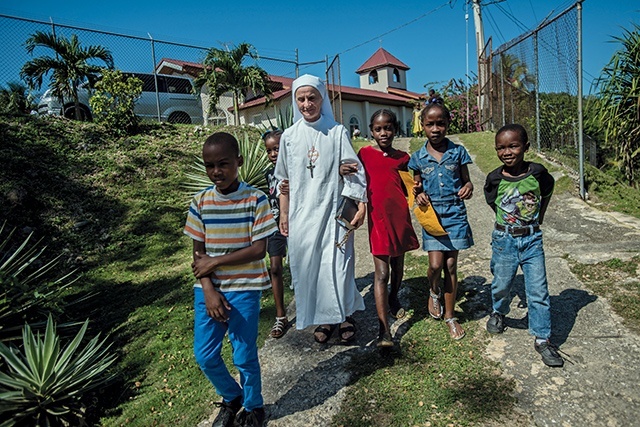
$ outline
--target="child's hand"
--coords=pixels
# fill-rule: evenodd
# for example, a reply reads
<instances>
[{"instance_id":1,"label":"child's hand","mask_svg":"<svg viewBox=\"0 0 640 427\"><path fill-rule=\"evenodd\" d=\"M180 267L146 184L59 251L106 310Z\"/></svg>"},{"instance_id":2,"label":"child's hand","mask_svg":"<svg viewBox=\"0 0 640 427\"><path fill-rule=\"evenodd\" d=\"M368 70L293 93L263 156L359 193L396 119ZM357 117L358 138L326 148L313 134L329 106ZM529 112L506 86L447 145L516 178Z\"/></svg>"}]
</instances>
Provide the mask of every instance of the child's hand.
<instances>
[{"instance_id":1,"label":"child's hand","mask_svg":"<svg viewBox=\"0 0 640 427\"><path fill-rule=\"evenodd\" d=\"M339 170L340 175L344 176L356 174L358 170L358 163L346 163L340 165Z\"/></svg>"},{"instance_id":2,"label":"child's hand","mask_svg":"<svg viewBox=\"0 0 640 427\"><path fill-rule=\"evenodd\" d=\"M413 195L416 196L421 193L423 192L423 186L422 181L418 182L414 181L413 191Z\"/></svg>"},{"instance_id":3,"label":"child's hand","mask_svg":"<svg viewBox=\"0 0 640 427\"><path fill-rule=\"evenodd\" d=\"M288 237L288 213L280 211L279 224L279 228L280 232L283 236Z\"/></svg>"},{"instance_id":4,"label":"child's hand","mask_svg":"<svg viewBox=\"0 0 640 427\"><path fill-rule=\"evenodd\" d=\"M473 186L471 182L468 182L459 190L458 195L462 200L467 200L472 198L473 192Z\"/></svg>"},{"instance_id":5,"label":"child's hand","mask_svg":"<svg viewBox=\"0 0 640 427\"><path fill-rule=\"evenodd\" d=\"M289 193L289 182L288 180L284 180L279 184L279 188L280 194L284 195L288 195Z\"/></svg>"},{"instance_id":6,"label":"child's hand","mask_svg":"<svg viewBox=\"0 0 640 427\"><path fill-rule=\"evenodd\" d=\"M200 278L208 276L212 274L215 270L217 266L215 261L215 257L211 257L206 254L200 254L197 250L194 254L194 260L192 264L192 270L196 278Z\"/></svg>"},{"instance_id":7,"label":"child's hand","mask_svg":"<svg viewBox=\"0 0 640 427\"><path fill-rule=\"evenodd\" d=\"M351 221L351 225L353 225L356 229L360 227L364 222L365 217L366 213L366 204L363 202L358 202L358 210L354 216L353 220Z\"/></svg>"},{"instance_id":8,"label":"child's hand","mask_svg":"<svg viewBox=\"0 0 640 427\"><path fill-rule=\"evenodd\" d=\"M420 206L429 206L430 202L429 196L427 194L423 193L419 193L415 198L415 202Z\"/></svg>"},{"instance_id":9,"label":"child's hand","mask_svg":"<svg viewBox=\"0 0 640 427\"><path fill-rule=\"evenodd\" d=\"M226 322L229 317L228 313L231 309L231 307L223 294L210 287L203 287L203 291L205 299L205 305L207 310L207 314L215 320L221 322Z\"/></svg>"}]
</instances>

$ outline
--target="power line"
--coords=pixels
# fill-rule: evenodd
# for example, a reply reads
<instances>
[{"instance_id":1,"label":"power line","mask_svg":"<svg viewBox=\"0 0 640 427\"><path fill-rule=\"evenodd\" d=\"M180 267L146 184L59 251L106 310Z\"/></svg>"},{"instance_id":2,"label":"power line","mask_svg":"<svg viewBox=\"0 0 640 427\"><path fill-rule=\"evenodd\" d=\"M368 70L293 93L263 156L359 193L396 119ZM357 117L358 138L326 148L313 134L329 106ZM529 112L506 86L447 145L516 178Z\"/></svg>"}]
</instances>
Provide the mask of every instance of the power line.
<instances>
[{"instance_id":1,"label":"power line","mask_svg":"<svg viewBox=\"0 0 640 427\"><path fill-rule=\"evenodd\" d=\"M392 33L412 24L434 13L444 7L448 5L452 8L455 6L456 0L450 0L437 7L430 11L425 13L418 17L413 19L386 32L376 36L366 41L345 50L337 54L341 55L355 49L377 40L378 40L382 37Z\"/></svg>"}]
</instances>

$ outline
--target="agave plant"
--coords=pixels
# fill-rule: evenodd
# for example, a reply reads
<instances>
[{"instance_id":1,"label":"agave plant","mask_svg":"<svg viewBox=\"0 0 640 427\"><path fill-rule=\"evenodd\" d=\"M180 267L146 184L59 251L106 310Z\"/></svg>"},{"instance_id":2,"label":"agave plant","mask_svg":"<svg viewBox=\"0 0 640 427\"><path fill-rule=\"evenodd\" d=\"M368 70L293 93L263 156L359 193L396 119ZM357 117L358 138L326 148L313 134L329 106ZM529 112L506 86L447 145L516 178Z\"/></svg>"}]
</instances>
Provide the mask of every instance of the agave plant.
<instances>
[{"instance_id":1,"label":"agave plant","mask_svg":"<svg viewBox=\"0 0 640 427\"><path fill-rule=\"evenodd\" d=\"M239 141L240 154L244 157L244 164L239 169L239 180L264 191L268 191L265 172L271 164L262 143L251 141L248 134L244 134L244 138L237 138ZM185 189L192 195L197 192L212 185L211 181L208 177L201 157L197 157L191 165L192 172L186 172L187 181L184 185Z\"/></svg>"},{"instance_id":2,"label":"agave plant","mask_svg":"<svg viewBox=\"0 0 640 427\"><path fill-rule=\"evenodd\" d=\"M106 338L100 341L99 334L82 347L81 346L90 321L86 320L74 339L62 349L53 318L49 316L43 337L39 332L34 334L28 324L24 326L22 334L22 352L16 347L10 347L0 342L0 356L5 364L0 375L0 419L4 420L0 426L25 425L51 426L60 425L82 425L84 410L83 396L88 392L112 380L115 374L107 370L116 360L115 355L109 353L110 345L105 345Z\"/></svg>"},{"instance_id":3,"label":"agave plant","mask_svg":"<svg viewBox=\"0 0 640 427\"><path fill-rule=\"evenodd\" d=\"M32 321L38 313L42 315L42 321L45 317L44 313L48 312L55 307L59 293L78 279L75 275L75 270L65 274L58 273L61 254L49 261L43 261L42 255L47 246L40 246L41 241L32 243L33 231L22 242L15 244L13 237L15 229L5 234L6 221L0 228L0 235L6 235L0 241L0 340L12 339L19 335L20 326L27 320Z\"/></svg>"}]
</instances>

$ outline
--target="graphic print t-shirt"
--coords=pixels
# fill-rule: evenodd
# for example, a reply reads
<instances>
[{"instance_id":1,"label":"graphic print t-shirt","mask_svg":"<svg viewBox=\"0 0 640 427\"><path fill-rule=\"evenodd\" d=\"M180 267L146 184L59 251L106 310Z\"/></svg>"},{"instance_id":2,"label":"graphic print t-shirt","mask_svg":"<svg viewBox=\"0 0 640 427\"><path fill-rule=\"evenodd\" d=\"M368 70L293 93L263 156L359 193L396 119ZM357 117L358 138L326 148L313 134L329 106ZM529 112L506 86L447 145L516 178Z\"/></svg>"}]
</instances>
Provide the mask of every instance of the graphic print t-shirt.
<instances>
[{"instance_id":1,"label":"graphic print t-shirt","mask_svg":"<svg viewBox=\"0 0 640 427\"><path fill-rule=\"evenodd\" d=\"M502 172L503 167L497 168L488 175L485 183L484 190L486 200L496 213L496 223L504 225L519 226L525 226L538 224L539 220L540 207L543 199L551 197L554 186L554 180L544 166L536 163L528 163L528 171L525 175L518 177L512 177L504 176Z\"/></svg>"}]
</instances>

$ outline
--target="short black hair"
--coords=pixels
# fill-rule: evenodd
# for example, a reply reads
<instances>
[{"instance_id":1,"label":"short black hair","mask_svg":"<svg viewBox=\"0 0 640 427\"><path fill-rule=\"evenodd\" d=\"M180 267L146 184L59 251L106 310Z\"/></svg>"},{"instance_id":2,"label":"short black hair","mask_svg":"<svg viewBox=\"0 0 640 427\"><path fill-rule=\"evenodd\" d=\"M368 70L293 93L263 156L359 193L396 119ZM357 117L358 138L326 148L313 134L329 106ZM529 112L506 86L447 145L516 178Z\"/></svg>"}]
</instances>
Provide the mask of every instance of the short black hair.
<instances>
[{"instance_id":1,"label":"short black hair","mask_svg":"<svg viewBox=\"0 0 640 427\"><path fill-rule=\"evenodd\" d=\"M369 128L372 129L374 121L375 121L377 117L384 115L388 116L394 127L394 131L397 132L399 128L399 125L396 114L391 110L387 109L379 109L373 113L370 119L370 121Z\"/></svg>"},{"instance_id":2,"label":"short black hair","mask_svg":"<svg viewBox=\"0 0 640 427\"><path fill-rule=\"evenodd\" d=\"M282 135L283 131L279 129L274 129L264 132L261 137L263 139L262 140L266 142L266 140L273 137L274 138L278 137Z\"/></svg>"},{"instance_id":3,"label":"short black hair","mask_svg":"<svg viewBox=\"0 0 640 427\"><path fill-rule=\"evenodd\" d=\"M429 111L435 108L437 108L441 110L446 119L449 124L451 123L451 116L450 112L446 106L442 103L438 103L434 102L435 103L430 103L426 105L424 109L422 111L420 117L421 122L425 122L424 121Z\"/></svg>"},{"instance_id":4,"label":"short black hair","mask_svg":"<svg viewBox=\"0 0 640 427\"><path fill-rule=\"evenodd\" d=\"M228 133L224 132L218 132L211 135L206 139L204 143L204 147L216 145L224 145L226 149L232 151L234 157L239 157L240 153L239 144L236 138L232 135Z\"/></svg>"},{"instance_id":5,"label":"short black hair","mask_svg":"<svg viewBox=\"0 0 640 427\"><path fill-rule=\"evenodd\" d=\"M498 130L495 137L497 141L498 136L505 132L513 132L518 134L521 142L525 145L528 144L528 135L525 129L522 125L513 123L515 124L509 124L505 125Z\"/></svg>"}]
</instances>

